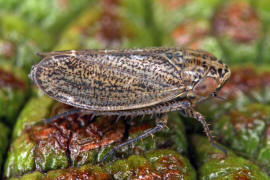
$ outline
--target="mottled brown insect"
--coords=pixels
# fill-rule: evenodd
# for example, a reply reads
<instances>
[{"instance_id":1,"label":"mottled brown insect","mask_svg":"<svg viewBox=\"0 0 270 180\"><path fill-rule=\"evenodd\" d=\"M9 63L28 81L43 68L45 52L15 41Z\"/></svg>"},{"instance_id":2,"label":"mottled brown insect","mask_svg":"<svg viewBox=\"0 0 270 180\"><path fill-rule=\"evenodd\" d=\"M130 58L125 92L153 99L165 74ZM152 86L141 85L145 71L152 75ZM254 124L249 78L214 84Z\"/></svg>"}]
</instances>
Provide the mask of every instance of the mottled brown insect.
<instances>
[{"instance_id":1,"label":"mottled brown insect","mask_svg":"<svg viewBox=\"0 0 270 180\"><path fill-rule=\"evenodd\" d=\"M217 89L220 89L229 78L231 73L228 66L206 51L180 48L150 48L148 49L112 50L96 50L64 51L45 53L39 53L39 55L44 56L43 60L38 64L32 67L30 77L43 92L60 102L79 108L81 108L59 115L64 116L80 112L87 113L93 113L96 115L104 115L133 116L151 114L163 114L157 118L156 127L147 131L137 138L116 146L115 150L136 140L141 139L160 130L165 126L167 119L166 112L175 111L179 111L183 116L195 118L201 122L210 141L214 146L226 152L223 148L216 145L213 139L204 117L198 112L194 110L195 105L199 102L212 96L216 96ZM54 117L45 121L49 122L58 117Z\"/></svg>"}]
</instances>

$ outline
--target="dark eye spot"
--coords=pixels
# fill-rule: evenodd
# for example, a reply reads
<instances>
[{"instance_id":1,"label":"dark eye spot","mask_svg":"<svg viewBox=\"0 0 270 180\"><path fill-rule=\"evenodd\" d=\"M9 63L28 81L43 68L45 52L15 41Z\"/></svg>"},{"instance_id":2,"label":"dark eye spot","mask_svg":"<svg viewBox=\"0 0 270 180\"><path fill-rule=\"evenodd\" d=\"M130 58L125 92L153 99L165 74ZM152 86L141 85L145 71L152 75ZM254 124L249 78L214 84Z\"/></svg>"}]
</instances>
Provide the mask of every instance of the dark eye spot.
<instances>
[{"instance_id":1,"label":"dark eye spot","mask_svg":"<svg viewBox=\"0 0 270 180\"><path fill-rule=\"evenodd\" d=\"M206 55L205 53L203 56L203 59L207 59L208 57L207 53Z\"/></svg>"},{"instance_id":2,"label":"dark eye spot","mask_svg":"<svg viewBox=\"0 0 270 180\"><path fill-rule=\"evenodd\" d=\"M202 73L202 70L200 69L197 70L198 73Z\"/></svg>"},{"instance_id":3,"label":"dark eye spot","mask_svg":"<svg viewBox=\"0 0 270 180\"><path fill-rule=\"evenodd\" d=\"M170 59L172 59L173 56L172 53L166 53L166 56Z\"/></svg>"},{"instance_id":4,"label":"dark eye spot","mask_svg":"<svg viewBox=\"0 0 270 180\"><path fill-rule=\"evenodd\" d=\"M179 53L177 53L176 56L179 62L182 62L183 60L183 55Z\"/></svg>"},{"instance_id":5,"label":"dark eye spot","mask_svg":"<svg viewBox=\"0 0 270 180\"><path fill-rule=\"evenodd\" d=\"M218 71L220 77L223 77L222 70L223 69L219 68Z\"/></svg>"},{"instance_id":6,"label":"dark eye spot","mask_svg":"<svg viewBox=\"0 0 270 180\"><path fill-rule=\"evenodd\" d=\"M211 66L210 69L212 75L216 74L216 70L215 67Z\"/></svg>"},{"instance_id":7,"label":"dark eye spot","mask_svg":"<svg viewBox=\"0 0 270 180\"><path fill-rule=\"evenodd\" d=\"M215 56L211 56L211 60L214 61L218 60L217 59Z\"/></svg>"},{"instance_id":8,"label":"dark eye spot","mask_svg":"<svg viewBox=\"0 0 270 180\"><path fill-rule=\"evenodd\" d=\"M218 60L219 64L223 65L223 63L220 59L219 62Z\"/></svg>"}]
</instances>

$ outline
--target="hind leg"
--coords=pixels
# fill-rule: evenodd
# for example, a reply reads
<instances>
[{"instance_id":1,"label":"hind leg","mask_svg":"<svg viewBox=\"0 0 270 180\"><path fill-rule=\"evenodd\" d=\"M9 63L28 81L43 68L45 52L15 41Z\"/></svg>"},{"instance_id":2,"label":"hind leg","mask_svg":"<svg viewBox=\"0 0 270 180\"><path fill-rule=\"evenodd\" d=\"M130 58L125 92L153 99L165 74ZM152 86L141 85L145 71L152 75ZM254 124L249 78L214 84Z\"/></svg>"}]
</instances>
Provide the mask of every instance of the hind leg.
<instances>
[{"instance_id":1,"label":"hind leg","mask_svg":"<svg viewBox=\"0 0 270 180\"><path fill-rule=\"evenodd\" d=\"M43 120L45 123L50 123L58 119L59 118L64 118L74 114L80 113L86 111L82 109L72 109L70 110L69 110L60 114L54 116Z\"/></svg>"},{"instance_id":2,"label":"hind leg","mask_svg":"<svg viewBox=\"0 0 270 180\"><path fill-rule=\"evenodd\" d=\"M124 146L128 146L128 145L138 141L151 135L163 129L166 125L168 119L168 115L166 114L161 114L160 116L156 118L156 126L154 128L144 131L143 134L142 134L135 138L129 140L125 142L114 147L113 146L113 150L112 150L105 155L102 160L103 163L108 157L109 157L119 150L120 148Z\"/></svg>"}]
</instances>

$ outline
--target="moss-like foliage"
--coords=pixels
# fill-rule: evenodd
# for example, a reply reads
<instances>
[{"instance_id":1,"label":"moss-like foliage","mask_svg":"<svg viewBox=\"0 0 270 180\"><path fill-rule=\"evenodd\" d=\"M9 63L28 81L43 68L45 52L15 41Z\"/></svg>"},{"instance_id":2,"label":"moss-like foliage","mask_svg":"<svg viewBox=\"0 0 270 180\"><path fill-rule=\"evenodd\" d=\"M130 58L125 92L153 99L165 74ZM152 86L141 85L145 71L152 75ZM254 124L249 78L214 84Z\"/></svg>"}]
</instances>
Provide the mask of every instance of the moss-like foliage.
<instances>
[{"instance_id":1,"label":"moss-like foliage","mask_svg":"<svg viewBox=\"0 0 270 180\"><path fill-rule=\"evenodd\" d=\"M0 60L0 120L11 126L16 121L16 117L18 114L28 94L28 81L26 75L21 69L17 68L13 68L11 64L2 62Z\"/></svg>"},{"instance_id":2,"label":"moss-like foliage","mask_svg":"<svg viewBox=\"0 0 270 180\"><path fill-rule=\"evenodd\" d=\"M49 124L43 124L42 120L50 115L52 116L59 112L67 111L70 107L60 104L56 104L52 107L53 103L48 97L41 95L37 91L35 96L30 99L21 113L15 126L15 131L13 131L13 141L10 148L5 166L5 177L12 177L20 176L26 173L37 170L44 173L48 171L72 167L76 167L88 164L95 164L101 162L102 158L116 145L129 139L135 138L141 134L146 130L153 127L155 118L147 117L143 119L138 118L131 120L133 126L129 126L123 122L128 120L123 118L115 123L116 117L94 117L94 120L90 115L78 114L60 118L54 122ZM143 154L148 151L167 148L173 149L180 153L187 153L187 142L185 134L185 130L178 113L169 113L168 128L156 134L155 137L148 137L129 146L126 146L118 150L110 159L114 160L118 158L124 158L134 154Z\"/></svg>"},{"instance_id":3,"label":"moss-like foliage","mask_svg":"<svg viewBox=\"0 0 270 180\"><path fill-rule=\"evenodd\" d=\"M194 152L196 156L195 160L198 166L199 178L203 180L205 179L214 180L223 179L225 178L229 180L238 179L260 179L264 180L269 179L265 173L256 165L250 161L243 158L235 155L232 151L228 151L227 157L222 151L216 149L208 142L207 138L197 135L193 135L191 139L192 139L192 144L194 148Z\"/></svg>"},{"instance_id":4,"label":"moss-like foliage","mask_svg":"<svg viewBox=\"0 0 270 180\"><path fill-rule=\"evenodd\" d=\"M121 180L122 179L150 178L151 179L184 179L191 180L196 179L196 174L188 159L182 156L176 152L171 150L158 150L152 151L147 153L142 156L134 155L131 156L127 159L117 161L112 164L106 166L106 170L112 174L113 178Z\"/></svg>"}]
</instances>

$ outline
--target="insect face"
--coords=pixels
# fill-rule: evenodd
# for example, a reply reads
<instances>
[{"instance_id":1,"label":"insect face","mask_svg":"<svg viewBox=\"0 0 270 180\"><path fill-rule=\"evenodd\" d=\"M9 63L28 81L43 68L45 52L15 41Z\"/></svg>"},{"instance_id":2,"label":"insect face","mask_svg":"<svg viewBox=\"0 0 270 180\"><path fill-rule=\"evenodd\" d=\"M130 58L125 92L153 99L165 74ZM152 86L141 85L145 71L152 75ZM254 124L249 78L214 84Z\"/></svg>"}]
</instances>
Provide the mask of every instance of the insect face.
<instances>
[{"instance_id":1,"label":"insect face","mask_svg":"<svg viewBox=\"0 0 270 180\"><path fill-rule=\"evenodd\" d=\"M194 75L190 77L188 77L192 82L193 83L188 83L192 85L192 86L189 90L189 96L195 98L197 102L199 102L211 96L216 96L216 92L224 85L229 78L231 73L227 65L226 65L221 61L216 58L216 57L209 53L204 51L196 51L198 52L194 52L190 53L188 58L192 60L187 67L183 72L189 72Z\"/></svg>"},{"instance_id":2,"label":"insect face","mask_svg":"<svg viewBox=\"0 0 270 180\"><path fill-rule=\"evenodd\" d=\"M214 78L217 82L217 90L221 88L229 79L231 74L231 72L228 67L228 66L223 63L223 62L219 60L217 61L211 61L211 63L209 67L209 70L206 76L206 77L210 77Z\"/></svg>"}]
</instances>

